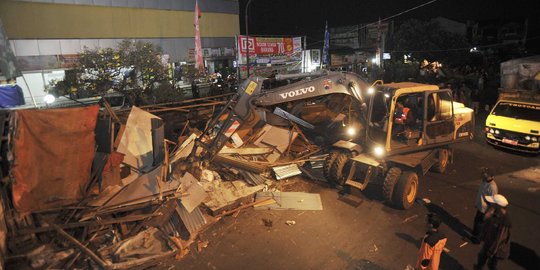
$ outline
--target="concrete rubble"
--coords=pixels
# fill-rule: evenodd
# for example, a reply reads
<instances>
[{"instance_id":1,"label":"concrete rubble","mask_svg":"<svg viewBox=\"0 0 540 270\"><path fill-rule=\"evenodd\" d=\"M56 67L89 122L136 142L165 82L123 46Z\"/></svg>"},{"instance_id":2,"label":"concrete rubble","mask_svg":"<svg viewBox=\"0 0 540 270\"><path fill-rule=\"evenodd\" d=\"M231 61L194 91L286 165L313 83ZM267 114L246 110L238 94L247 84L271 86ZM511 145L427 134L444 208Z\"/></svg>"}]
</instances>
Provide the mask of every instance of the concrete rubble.
<instances>
[{"instance_id":1,"label":"concrete rubble","mask_svg":"<svg viewBox=\"0 0 540 270\"><path fill-rule=\"evenodd\" d=\"M99 111L98 119L106 124L95 125L96 141L91 170L84 178L76 201L62 202L50 208L25 208L23 212L17 208L13 198L10 179L1 185L1 205L6 218L0 224L6 224L7 244L6 264L14 267L23 266L36 269L55 268L123 269L155 265L168 258L181 259L193 249L200 251L210 244L198 236L223 217L229 215L236 216L242 210L249 208L273 209L323 210L319 195L299 192L280 192L278 182L321 167L325 155L320 155L318 147L312 144L291 121L289 127L269 125L259 118L237 129L216 155L209 159L200 144L214 140L215 134L200 132L211 118L198 115L199 123L194 120L184 122L184 127L177 128L171 139L167 121L149 112L151 108L133 108L129 112L117 113L111 110ZM12 137L19 127L11 122ZM39 198L39 193L33 193L34 198L48 200L52 198ZM39 169L40 163L27 169ZM288 221L287 225L295 225L296 221ZM75 159L76 154L65 153ZM222 103L211 101L212 106ZM56 128L51 133L62 131ZM15 154L17 149L10 148Z\"/></svg>"}]
</instances>

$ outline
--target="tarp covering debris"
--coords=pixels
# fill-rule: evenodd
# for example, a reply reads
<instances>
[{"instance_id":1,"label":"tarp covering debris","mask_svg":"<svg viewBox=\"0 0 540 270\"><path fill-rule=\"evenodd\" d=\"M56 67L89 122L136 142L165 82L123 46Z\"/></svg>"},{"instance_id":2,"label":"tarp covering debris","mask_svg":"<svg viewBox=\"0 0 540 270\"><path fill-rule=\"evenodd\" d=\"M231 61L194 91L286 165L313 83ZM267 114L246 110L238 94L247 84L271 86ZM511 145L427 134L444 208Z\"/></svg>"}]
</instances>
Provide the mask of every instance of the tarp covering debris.
<instances>
[{"instance_id":1,"label":"tarp covering debris","mask_svg":"<svg viewBox=\"0 0 540 270\"><path fill-rule=\"evenodd\" d=\"M94 132L99 106L55 109L45 110L24 110L16 111L16 127L13 146L14 164L12 171L14 182L12 186L13 202L16 209L21 212L25 212L58 207L75 202L82 198L82 190L89 179L95 146L95 136Z\"/></svg>"}]
</instances>

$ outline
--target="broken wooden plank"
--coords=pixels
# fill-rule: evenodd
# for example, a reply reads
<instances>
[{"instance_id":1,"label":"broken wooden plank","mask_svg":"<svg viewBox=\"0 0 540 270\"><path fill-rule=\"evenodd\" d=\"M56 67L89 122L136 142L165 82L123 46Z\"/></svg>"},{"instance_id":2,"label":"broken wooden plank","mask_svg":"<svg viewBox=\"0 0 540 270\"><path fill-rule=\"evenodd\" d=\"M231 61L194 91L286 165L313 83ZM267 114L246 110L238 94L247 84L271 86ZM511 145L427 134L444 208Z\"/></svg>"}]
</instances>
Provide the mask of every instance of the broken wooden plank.
<instances>
[{"instance_id":1,"label":"broken wooden plank","mask_svg":"<svg viewBox=\"0 0 540 270\"><path fill-rule=\"evenodd\" d=\"M170 111L174 111L185 110L199 107L208 106L218 105L222 105L227 103L227 101L214 101L206 103L192 105L188 105L179 107L175 107L160 109L148 109L147 111L151 113L160 112Z\"/></svg>"},{"instance_id":2,"label":"broken wooden plank","mask_svg":"<svg viewBox=\"0 0 540 270\"><path fill-rule=\"evenodd\" d=\"M243 156L256 155L263 155L272 153L274 151L270 148L264 147L260 147L256 148L224 148L218 153L223 154L235 154Z\"/></svg>"},{"instance_id":3,"label":"broken wooden plank","mask_svg":"<svg viewBox=\"0 0 540 270\"><path fill-rule=\"evenodd\" d=\"M163 103L149 105L141 106L139 107L147 110L156 107L162 107L168 105L172 105L190 103L198 101L211 101L220 98L232 96L236 93L226 93L226 94L204 97L194 99L190 99L178 101ZM173 108L171 107L166 107L169 108Z\"/></svg>"},{"instance_id":4,"label":"broken wooden plank","mask_svg":"<svg viewBox=\"0 0 540 270\"><path fill-rule=\"evenodd\" d=\"M130 260L125 262L117 263L112 264L108 265L106 269L129 269L143 265L146 265L152 263L158 263L161 261L170 257L172 258L179 251L175 250L174 251L170 251L165 253L146 257L143 258Z\"/></svg>"},{"instance_id":5,"label":"broken wooden plank","mask_svg":"<svg viewBox=\"0 0 540 270\"><path fill-rule=\"evenodd\" d=\"M67 263L62 267L65 269L71 269L71 267L77 260L81 254L83 252L79 251L80 252L76 253L74 257ZM99 231L96 231L92 236L91 238L86 241L86 244L83 244L86 246L95 239Z\"/></svg>"},{"instance_id":6,"label":"broken wooden plank","mask_svg":"<svg viewBox=\"0 0 540 270\"><path fill-rule=\"evenodd\" d=\"M82 244L76 239L67 233L61 228L58 225L54 224L49 225L55 230L62 236L73 244L80 250L87 255L102 268L104 269L108 269L111 264L110 262L107 262L102 259L97 255L85 246Z\"/></svg>"},{"instance_id":7,"label":"broken wooden plank","mask_svg":"<svg viewBox=\"0 0 540 270\"><path fill-rule=\"evenodd\" d=\"M124 217L115 219L101 220L97 220L80 222L68 223L66 224L54 225L62 229L68 229L81 227L92 226L106 225L115 224L126 222L131 222L138 221L154 216L154 214L148 214L144 215L131 215ZM21 235L46 232L55 230L55 226L49 225L51 226L45 226L34 228L24 228L17 230L17 234Z\"/></svg>"},{"instance_id":8,"label":"broken wooden plank","mask_svg":"<svg viewBox=\"0 0 540 270\"><path fill-rule=\"evenodd\" d=\"M102 100L105 108L108 113L113 119L116 122L120 124L122 123L112 108L109 102L104 98Z\"/></svg>"},{"instance_id":9,"label":"broken wooden plank","mask_svg":"<svg viewBox=\"0 0 540 270\"><path fill-rule=\"evenodd\" d=\"M113 143L113 150L115 151L117 150L120 143L122 137L125 131L126 127L126 125L122 124L121 123L119 129L118 133L117 133Z\"/></svg>"}]
</instances>

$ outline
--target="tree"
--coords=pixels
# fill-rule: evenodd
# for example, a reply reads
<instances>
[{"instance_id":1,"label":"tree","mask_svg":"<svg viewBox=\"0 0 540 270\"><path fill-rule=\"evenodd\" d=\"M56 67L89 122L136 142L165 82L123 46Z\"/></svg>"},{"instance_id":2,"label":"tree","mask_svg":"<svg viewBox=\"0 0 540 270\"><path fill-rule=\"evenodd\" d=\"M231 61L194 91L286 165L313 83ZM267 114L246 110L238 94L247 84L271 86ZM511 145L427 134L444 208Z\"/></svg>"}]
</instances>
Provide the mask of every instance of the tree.
<instances>
[{"instance_id":1,"label":"tree","mask_svg":"<svg viewBox=\"0 0 540 270\"><path fill-rule=\"evenodd\" d=\"M170 84L166 65L163 64L161 59L162 51L160 47L150 43L139 41L124 40L118 44L117 48L91 49L85 48L79 55L79 60L73 71L74 76L66 76L65 80L57 83L53 91L60 95L74 94L78 97L103 95L111 91L122 93L130 100L131 104L137 105L143 103L149 103L150 99L155 102L168 101L175 97L174 87Z\"/></svg>"},{"instance_id":2,"label":"tree","mask_svg":"<svg viewBox=\"0 0 540 270\"><path fill-rule=\"evenodd\" d=\"M423 21L415 19L409 19L401 24L391 39L391 45L401 59L403 59L403 54L411 54L412 57L418 60L439 61L452 64L461 64L467 61L470 46L465 36L443 30L436 21Z\"/></svg>"}]
</instances>

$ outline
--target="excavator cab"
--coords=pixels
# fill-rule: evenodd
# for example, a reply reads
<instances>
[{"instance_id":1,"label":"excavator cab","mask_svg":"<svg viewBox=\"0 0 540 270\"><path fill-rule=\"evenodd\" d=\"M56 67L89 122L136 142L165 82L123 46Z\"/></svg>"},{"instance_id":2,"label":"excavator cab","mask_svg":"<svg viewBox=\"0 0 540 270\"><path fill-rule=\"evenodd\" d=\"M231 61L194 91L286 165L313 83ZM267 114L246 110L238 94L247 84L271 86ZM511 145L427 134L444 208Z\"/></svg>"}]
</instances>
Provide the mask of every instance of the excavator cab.
<instances>
[{"instance_id":1,"label":"excavator cab","mask_svg":"<svg viewBox=\"0 0 540 270\"><path fill-rule=\"evenodd\" d=\"M453 140L455 128L452 96L449 89L439 90L435 85L425 85L410 83L395 83L382 86L370 97L368 138L374 143L384 145L387 155L397 154L428 146L434 144L446 143Z\"/></svg>"}]
</instances>

